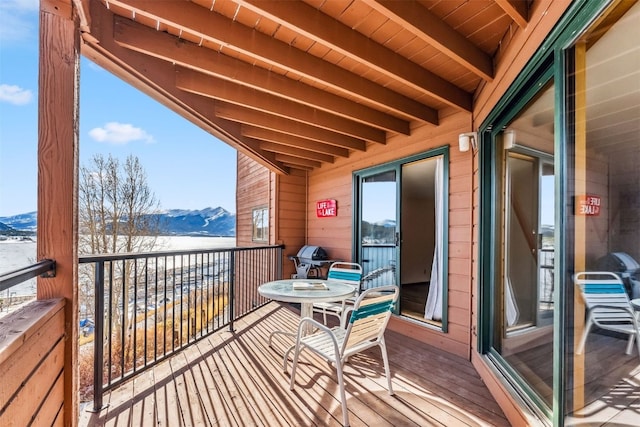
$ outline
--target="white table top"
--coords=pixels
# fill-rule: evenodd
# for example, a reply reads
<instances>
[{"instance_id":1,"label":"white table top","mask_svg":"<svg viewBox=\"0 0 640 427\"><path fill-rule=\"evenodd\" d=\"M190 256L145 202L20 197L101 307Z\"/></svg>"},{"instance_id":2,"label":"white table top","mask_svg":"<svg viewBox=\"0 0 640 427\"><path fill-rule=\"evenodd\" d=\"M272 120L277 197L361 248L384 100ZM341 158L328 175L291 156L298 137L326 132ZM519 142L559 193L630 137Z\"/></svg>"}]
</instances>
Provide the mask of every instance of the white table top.
<instances>
[{"instance_id":1,"label":"white table top","mask_svg":"<svg viewBox=\"0 0 640 427\"><path fill-rule=\"evenodd\" d=\"M284 302L303 303L328 302L339 301L343 300L355 294L355 290L353 286L333 281L314 279L287 279L269 282L262 285L258 288L258 292L263 296L271 299ZM326 285L328 289L294 289L294 283L322 283Z\"/></svg>"},{"instance_id":2,"label":"white table top","mask_svg":"<svg viewBox=\"0 0 640 427\"><path fill-rule=\"evenodd\" d=\"M638 299L633 299L630 301L634 309L635 310L640 311L640 298L636 298Z\"/></svg>"}]
</instances>

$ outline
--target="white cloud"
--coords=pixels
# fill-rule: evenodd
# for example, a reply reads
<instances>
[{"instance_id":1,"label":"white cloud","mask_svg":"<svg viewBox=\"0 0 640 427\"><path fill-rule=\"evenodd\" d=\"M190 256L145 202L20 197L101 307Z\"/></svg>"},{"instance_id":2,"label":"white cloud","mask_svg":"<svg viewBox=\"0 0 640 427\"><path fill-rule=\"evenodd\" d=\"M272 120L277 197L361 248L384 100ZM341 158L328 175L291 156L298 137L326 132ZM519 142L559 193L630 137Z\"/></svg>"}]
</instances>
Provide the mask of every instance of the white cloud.
<instances>
[{"instance_id":1,"label":"white cloud","mask_svg":"<svg viewBox=\"0 0 640 427\"><path fill-rule=\"evenodd\" d=\"M21 88L21 87L14 85L0 84L0 101L10 103L16 105L24 105L28 104L31 100L33 96L32 92L30 90Z\"/></svg>"},{"instance_id":2,"label":"white cloud","mask_svg":"<svg viewBox=\"0 0 640 427\"><path fill-rule=\"evenodd\" d=\"M126 124L115 122L110 122L101 127L94 128L89 131L89 135L95 140L99 142L105 142L120 145L126 144L133 141L137 141L141 140L149 143L154 142L153 137L145 131L130 124Z\"/></svg>"},{"instance_id":3,"label":"white cloud","mask_svg":"<svg viewBox=\"0 0 640 427\"><path fill-rule=\"evenodd\" d=\"M0 27L0 41L7 42L15 42L30 39L37 40L38 32L38 16L36 12L39 10L39 5L38 0L0 0L0 21L2 24Z\"/></svg>"}]
</instances>

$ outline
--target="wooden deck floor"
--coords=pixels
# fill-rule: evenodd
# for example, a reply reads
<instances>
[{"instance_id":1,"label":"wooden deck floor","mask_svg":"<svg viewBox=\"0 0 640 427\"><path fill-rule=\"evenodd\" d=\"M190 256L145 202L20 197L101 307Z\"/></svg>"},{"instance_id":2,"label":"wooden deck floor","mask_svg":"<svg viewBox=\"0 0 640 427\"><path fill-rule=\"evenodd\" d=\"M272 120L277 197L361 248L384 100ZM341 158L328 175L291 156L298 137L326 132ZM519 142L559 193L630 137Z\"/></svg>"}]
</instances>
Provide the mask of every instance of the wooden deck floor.
<instances>
[{"instance_id":1,"label":"wooden deck floor","mask_svg":"<svg viewBox=\"0 0 640 427\"><path fill-rule=\"evenodd\" d=\"M295 330L299 314L285 305L271 303L236 323L235 332L220 332L202 341L107 394L103 400L109 406L98 415L81 410L80 426L341 426L341 410L334 368L316 359L308 352L302 354L294 392L288 389L289 374L282 371L282 355L291 342L287 337L276 340L274 348L268 348L267 339L272 330ZM352 358L344 371L351 426L509 426L508 422L469 362L392 332L386 334L395 395L388 395L379 350L375 348Z\"/></svg>"}]
</instances>

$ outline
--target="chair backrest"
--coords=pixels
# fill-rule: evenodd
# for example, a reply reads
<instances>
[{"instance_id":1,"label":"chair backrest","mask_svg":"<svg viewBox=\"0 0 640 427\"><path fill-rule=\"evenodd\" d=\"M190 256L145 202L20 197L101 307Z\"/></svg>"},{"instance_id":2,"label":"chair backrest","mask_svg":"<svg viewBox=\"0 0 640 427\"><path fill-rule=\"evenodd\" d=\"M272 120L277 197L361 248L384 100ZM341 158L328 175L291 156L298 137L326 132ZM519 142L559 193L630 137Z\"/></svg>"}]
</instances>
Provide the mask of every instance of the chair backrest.
<instances>
[{"instance_id":1,"label":"chair backrest","mask_svg":"<svg viewBox=\"0 0 640 427\"><path fill-rule=\"evenodd\" d=\"M362 268L358 263L344 262L335 262L330 266L326 280L336 281L354 286L357 293L359 290L362 277Z\"/></svg>"},{"instance_id":2,"label":"chair backrest","mask_svg":"<svg viewBox=\"0 0 640 427\"><path fill-rule=\"evenodd\" d=\"M595 271L589 272L579 272L574 275L574 280L580 289L583 298L587 307L590 311L592 316L596 322L610 322L633 321L633 309L631 305L623 283L619 276L611 272ZM620 308L611 310L611 307Z\"/></svg>"},{"instance_id":3,"label":"chair backrest","mask_svg":"<svg viewBox=\"0 0 640 427\"><path fill-rule=\"evenodd\" d=\"M351 314L344 341L343 353L349 349L357 346L363 343L379 340L383 335L389 320L397 303L399 295L399 290L397 286L385 286L367 290L362 293L355 302L354 308Z\"/></svg>"}]
</instances>

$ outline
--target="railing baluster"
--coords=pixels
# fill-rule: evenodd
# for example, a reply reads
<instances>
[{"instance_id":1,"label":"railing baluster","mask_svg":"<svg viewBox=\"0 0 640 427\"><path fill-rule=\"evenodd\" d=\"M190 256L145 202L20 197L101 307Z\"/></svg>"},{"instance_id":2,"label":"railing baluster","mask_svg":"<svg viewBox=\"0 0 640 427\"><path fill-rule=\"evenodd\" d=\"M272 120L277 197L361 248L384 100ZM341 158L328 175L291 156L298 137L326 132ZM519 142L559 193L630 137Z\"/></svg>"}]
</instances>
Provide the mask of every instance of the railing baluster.
<instances>
[{"instance_id":1,"label":"railing baluster","mask_svg":"<svg viewBox=\"0 0 640 427\"><path fill-rule=\"evenodd\" d=\"M173 274L172 275L173 295L172 316L172 321L171 326L172 324L171 339L171 352L173 353L175 350L175 305L177 300L176 296L177 290L176 286L175 263L175 255L172 255L172 270Z\"/></svg>"},{"instance_id":2,"label":"railing baluster","mask_svg":"<svg viewBox=\"0 0 640 427\"><path fill-rule=\"evenodd\" d=\"M93 411L98 412L103 409L103 374L104 364L102 363L103 357L104 335L104 319L105 315L104 306L104 261L95 262L95 308L94 331L94 359L100 363L94 363L94 392Z\"/></svg>"},{"instance_id":3,"label":"railing baluster","mask_svg":"<svg viewBox=\"0 0 640 427\"><path fill-rule=\"evenodd\" d=\"M234 313L235 299L235 256L236 252L231 252L229 263L229 282L228 280L229 286L229 301L228 306L230 307L229 312L229 331L234 332L234 321L235 317Z\"/></svg>"}]
</instances>

